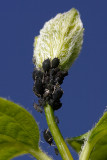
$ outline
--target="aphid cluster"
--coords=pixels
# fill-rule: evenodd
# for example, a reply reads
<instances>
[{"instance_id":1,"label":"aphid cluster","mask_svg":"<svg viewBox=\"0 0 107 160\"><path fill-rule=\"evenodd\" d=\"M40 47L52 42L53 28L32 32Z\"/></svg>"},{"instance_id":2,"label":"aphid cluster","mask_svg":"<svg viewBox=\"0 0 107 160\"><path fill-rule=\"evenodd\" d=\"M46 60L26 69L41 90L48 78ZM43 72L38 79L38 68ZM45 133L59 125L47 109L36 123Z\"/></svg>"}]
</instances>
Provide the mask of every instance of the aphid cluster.
<instances>
[{"instance_id":1,"label":"aphid cluster","mask_svg":"<svg viewBox=\"0 0 107 160\"><path fill-rule=\"evenodd\" d=\"M47 59L43 62L42 67L43 68L39 69L35 68L33 72L33 77L34 83L33 90L35 94L39 99L38 102L38 106L35 102L34 105L34 107L37 111L41 113L43 112L43 108L46 104L47 102L53 109L54 110L58 110L62 105L61 101L60 103L60 98L62 97L63 93L63 91L60 86L63 83L64 77L68 75L68 72L60 70L59 66L58 68L60 62L58 58L54 58L51 62L50 59ZM43 131L43 136L46 142L51 146L55 146L54 143L53 137L52 136L48 128ZM59 120L57 116L55 116L54 119L56 124L59 124ZM55 147L54 150L56 155L58 155L59 152L57 148Z\"/></svg>"},{"instance_id":2,"label":"aphid cluster","mask_svg":"<svg viewBox=\"0 0 107 160\"><path fill-rule=\"evenodd\" d=\"M50 59L47 59L43 62L42 67L43 68L39 69L35 68L33 72L33 77L34 83L33 90L36 96L39 98L38 103L39 103L38 105L34 105L34 107L37 111L42 112L40 109L40 107L44 107L47 102L53 109L54 110L58 110L62 105L61 101L60 103L60 98L62 97L63 93L63 91L60 86L63 83L64 77L68 75L68 72L60 70L59 67L58 68L60 62L58 58L54 58L51 62Z\"/></svg>"}]
</instances>

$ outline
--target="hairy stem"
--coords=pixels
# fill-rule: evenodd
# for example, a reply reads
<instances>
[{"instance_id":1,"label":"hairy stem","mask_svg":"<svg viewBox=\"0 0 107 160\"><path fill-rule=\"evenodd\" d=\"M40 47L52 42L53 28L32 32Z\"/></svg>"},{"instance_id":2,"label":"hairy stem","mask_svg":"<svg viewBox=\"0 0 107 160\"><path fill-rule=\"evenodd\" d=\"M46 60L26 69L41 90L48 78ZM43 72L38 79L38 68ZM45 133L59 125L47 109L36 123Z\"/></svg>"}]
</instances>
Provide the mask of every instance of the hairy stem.
<instances>
[{"instance_id":1,"label":"hairy stem","mask_svg":"<svg viewBox=\"0 0 107 160\"><path fill-rule=\"evenodd\" d=\"M47 155L43 152L42 151L41 149L37 149L39 150L34 151L36 150L31 150L30 153L38 160L52 160L52 158Z\"/></svg>"},{"instance_id":2,"label":"hairy stem","mask_svg":"<svg viewBox=\"0 0 107 160\"><path fill-rule=\"evenodd\" d=\"M56 123L55 122L54 114L53 110L51 106L47 104L44 108L46 117L47 123L52 135L58 149L63 160L73 160L72 156L64 140L58 127Z\"/></svg>"},{"instance_id":3,"label":"hairy stem","mask_svg":"<svg viewBox=\"0 0 107 160\"><path fill-rule=\"evenodd\" d=\"M91 155L91 153L95 145L100 139L106 135L107 135L107 131L105 130L101 132L98 133L100 134L97 134L93 140L92 139L91 143L87 142L86 143L82 150L81 154L80 155L79 160L89 160Z\"/></svg>"}]
</instances>

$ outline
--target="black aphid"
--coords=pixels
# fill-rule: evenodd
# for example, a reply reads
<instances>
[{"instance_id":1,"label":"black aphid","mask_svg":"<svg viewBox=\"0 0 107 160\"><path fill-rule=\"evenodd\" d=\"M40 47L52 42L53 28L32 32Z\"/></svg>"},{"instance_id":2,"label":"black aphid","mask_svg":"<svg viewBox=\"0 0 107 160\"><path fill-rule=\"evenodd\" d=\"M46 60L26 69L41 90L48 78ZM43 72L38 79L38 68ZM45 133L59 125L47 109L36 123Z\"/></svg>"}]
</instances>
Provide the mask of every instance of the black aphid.
<instances>
[{"instance_id":1,"label":"black aphid","mask_svg":"<svg viewBox=\"0 0 107 160\"><path fill-rule=\"evenodd\" d=\"M55 83L57 83L61 85L63 82L64 78L63 77L59 78L61 77L56 77L55 79Z\"/></svg>"},{"instance_id":2,"label":"black aphid","mask_svg":"<svg viewBox=\"0 0 107 160\"><path fill-rule=\"evenodd\" d=\"M53 110L57 110L61 108L62 104L59 99L58 101L54 101L53 106L52 105Z\"/></svg>"},{"instance_id":3,"label":"black aphid","mask_svg":"<svg viewBox=\"0 0 107 160\"><path fill-rule=\"evenodd\" d=\"M36 68L34 69L33 74L34 83L33 90L36 96L40 98L38 101L39 103L39 107L43 106L43 108L46 104L47 102L53 109L54 110L59 110L57 109L61 108L62 104L60 101L61 96L62 98L63 92L63 91L60 86L63 83L64 77L68 75L68 73L67 71L63 71L58 67L60 62L58 58L54 58L51 62L49 58L43 61L42 66L43 70Z\"/></svg>"},{"instance_id":4,"label":"black aphid","mask_svg":"<svg viewBox=\"0 0 107 160\"><path fill-rule=\"evenodd\" d=\"M66 72L62 73L64 72L60 70L60 71L57 72L55 78L55 82L61 84L62 84L64 79L65 73Z\"/></svg>"},{"instance_id":5,"label":"black aphid","mask_svg":"<svg viewBox=\"0 0 107 160\"><path fill-rule=\"evenodd\" d=\"M43 111L41 107L35 103L33 105L35 110L38 112L42 113Z\"/></svg>"},{"instance_id":6,"label":"black aphid","mask_svg":"<svg viewBox=\"0 0 107 160\"><path fill-rule=\"evenodd\" d=\"M55 154L58 155L59 154L59 150L56 148L54 148Z\"/></svg>"},{"instance_id":7,"label":"black aphid","mask_svg":"<svg viewBox=\"0 0 107 160\"><path fill-rule=\"evenodd\" d=\"M33 89L34 94L38 97L40 97L42 96L38 93L37 92L34 84Z\"/></svg>"},{"instance_id":8,"label":"black aphid","mask_svg":"<svg viewBox=\"0 0 107 160\"><path fill-rule=\"evenodd\" d=\"M35 92L37 92L37 93L42 95L44 91L44 90L41 78L37 78L34 85L35 87Z\"/></svg>"},{"instance_id":9,"label":"black aphid","mask_svg":"<svg viewBox=\"0 0 107 160\"><path fill-rule=\"evenodd\" d=\"M49 130L50 129L46 129L45 131L44 129L43 136L46 142L50 144L51 146L53 143L53 138Z\"/></svg>"},{"instance_id":10,"label":"black aphid","mask_svg":"<svg viewBox=\"0 0 107 160\"><path fill-rule=\"evenodd\" d=\"M58 67L58 66L60 62L58 58L54 58L52 61L52 68L54 68Z\"/></svg>"},{"instance_id":11,"label":"black aphid","mask_svg":"<svg viewBox=\"0 0 107 160\"><path fill-rule=\"evenodd\" d=\"M61 70L57 72L56 76L62 78L63 76L63 78L68 75L68 72L66 71L61 71Z\"/></svg>"},{"instance_id":12,"label":"black aphid","mask_svg":"<svg viewBox=\"0 0 107 160\"><path fill-rule=\"evenodd\" d=\"M42 67L45 72L49 70L50 68L50 59L45 59L47 60L44 60L43 64L42 62Z\"/></svg>"},{"instance_id":13,"label":"black aphid","mask_svg":"<svg viewBox=\"0 0 107 160\"><path fill-rule=\"evenodd\" d=\"M53 96L53 100L55 100L55 101L60 99L61 98L63 94L63 90L60 88L58 88L54 91Z\"/></svg>"},{"instance_id":14,"label":"black aphid","mask_svg":"<svg viewBox=\"0 0 107 160\"><path fill-rule=\"evenodd\" d=\"M61 71L61 72L64 77L68 75L68 71Z\"/></svg>"},{"instance_id":15,"label":"black aphid","mask_svg":"<svg viewBox=\"0 0 107 160\"><path fill-rule=\"evenodd\" d=\"M33 80L36 80L36 78L40 77L42 80L43 76L43 72L37 69L36 69L33 71L33 75L32 73Z\"/></svg>"}]
</instances>

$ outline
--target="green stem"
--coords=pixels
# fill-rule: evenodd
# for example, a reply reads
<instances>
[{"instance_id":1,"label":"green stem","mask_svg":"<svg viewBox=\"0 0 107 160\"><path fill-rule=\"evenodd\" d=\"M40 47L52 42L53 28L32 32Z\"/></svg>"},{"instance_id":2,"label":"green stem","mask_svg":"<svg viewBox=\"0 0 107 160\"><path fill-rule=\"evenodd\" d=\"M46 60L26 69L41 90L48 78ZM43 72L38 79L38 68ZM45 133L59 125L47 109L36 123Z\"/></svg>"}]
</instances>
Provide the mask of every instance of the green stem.
<instances>
[{"instance_id":1,"label":"green stem","mask_svg":"<svg viewBox=\"0 0 107 160\"><path fill-rule=\"evenodd\" d=\"M98 132L100 133L96 135L92 141L88 142L87 141L83 148L79 158L79 160L89 160L91 155L91 153L96 144L100 139L106 135L107 135L107 131L105 130L101 132Z\"/></svg>"},{"instance_id":2,"label":"green stem","mask_svg":"<svg viewBox=\"0 0 107 160\"><path fill-rule=\"evenodd\" d=\"M53 110L51 106L47 104L44 108L46 117L47 123L52 135L58 149L63 160L73 160L72 156L64 140L58 127L56 123L55 122L54 114Z\"/></svg>"},{"instance_id":3,"label":"green stem","mask_svg":"<svg viewBox=\"0 0 107 160\"><path fill-rule=\"evenodd\" d=\"M42 151L41 149L37 149L39 150L34 151L36 150L30 150L30 154L31 154L38 160L52 160L52 158L51 158L43 152Z\"/></svg>"}]
</instances>

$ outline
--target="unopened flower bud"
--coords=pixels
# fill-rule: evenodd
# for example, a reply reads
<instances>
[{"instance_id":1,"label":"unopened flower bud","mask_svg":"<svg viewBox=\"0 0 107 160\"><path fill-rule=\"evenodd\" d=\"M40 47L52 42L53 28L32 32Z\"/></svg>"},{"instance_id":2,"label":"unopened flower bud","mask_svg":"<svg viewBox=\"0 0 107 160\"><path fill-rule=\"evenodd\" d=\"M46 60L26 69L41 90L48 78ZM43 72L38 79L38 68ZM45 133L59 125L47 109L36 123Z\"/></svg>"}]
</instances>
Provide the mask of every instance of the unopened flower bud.
<instances>
[{"instance_id":1,"label":"unopened flower bud","mask_svg":"<svg viewBox=\"0 0 107 160\"><path fill-rule=\"evenodd\" d=\"M80 18L79 12L75 9L74 8L69 11L62 14L59 14L54 18L45 23L44 27L40 30L40 34L39 36L35 38L34 47L34 52L33 59L35 59L36 60L34 64L35 64L37 68L42 68L42 64L44 60L48 59L48 58L52 60L57 57L60 61L59 67L64 70L68 70L74 61L78 56L80 52L82 46L83 40L83 26L82 22Z\"/></svg>"}]
</instances>

